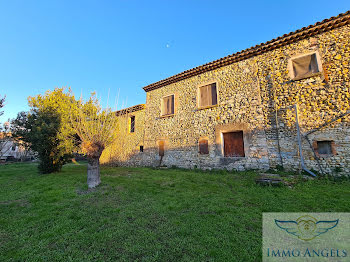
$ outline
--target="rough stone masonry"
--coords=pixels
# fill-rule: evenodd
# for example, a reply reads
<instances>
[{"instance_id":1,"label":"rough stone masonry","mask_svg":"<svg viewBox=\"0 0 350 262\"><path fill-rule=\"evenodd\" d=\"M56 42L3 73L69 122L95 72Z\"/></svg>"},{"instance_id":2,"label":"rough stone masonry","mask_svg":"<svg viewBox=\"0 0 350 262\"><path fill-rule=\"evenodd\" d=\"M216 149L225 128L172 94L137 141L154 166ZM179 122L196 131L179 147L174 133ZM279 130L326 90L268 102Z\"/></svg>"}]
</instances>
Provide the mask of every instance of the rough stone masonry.
<instances>
[{"instance_id":1,"label":"rough stone masonry","mask_svg":"<svg viewBox=\"0 0 350 262\"><path fill-rule=\"evenodd\" d=\"M307 168L318 172L349 175L350 171L350 132L349 127L350 111L350 76L349 69L350 47L350 12L347 12L264 43L209 63L186 71L145 87L147 94L146 103L118 111L120 139L104 151L101 162L129 166L161 166L209 169L216 168L232 170L263 169L282 167L288 170L301 170L301 164L296 125L296 107L301 133L302 152Z\"/></svg>"}]
</instances>

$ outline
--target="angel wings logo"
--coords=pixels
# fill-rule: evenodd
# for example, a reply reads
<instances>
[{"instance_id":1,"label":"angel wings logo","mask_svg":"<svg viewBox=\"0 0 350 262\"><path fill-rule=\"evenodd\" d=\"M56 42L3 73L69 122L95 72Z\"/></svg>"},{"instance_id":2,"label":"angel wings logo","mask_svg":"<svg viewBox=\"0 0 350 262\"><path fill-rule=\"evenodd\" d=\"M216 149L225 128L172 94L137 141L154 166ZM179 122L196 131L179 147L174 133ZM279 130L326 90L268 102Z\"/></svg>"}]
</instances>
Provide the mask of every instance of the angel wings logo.
<instances>
[{"instance_id":1,"label":"angel wings logo","mask_svg":"<svg viewBox=\"0 0 350 262\"><path fill-rule=\"evenodd\" d=\"M285 221L275 219L275 224L280 228L304 241L309 241L325 233L334 228L338 225L339 219L335 220L325 221L320 220L320 221L316 220L314 217L307 215L299 217L296 221L291 220Z\"/></svg>"}]
</instances>

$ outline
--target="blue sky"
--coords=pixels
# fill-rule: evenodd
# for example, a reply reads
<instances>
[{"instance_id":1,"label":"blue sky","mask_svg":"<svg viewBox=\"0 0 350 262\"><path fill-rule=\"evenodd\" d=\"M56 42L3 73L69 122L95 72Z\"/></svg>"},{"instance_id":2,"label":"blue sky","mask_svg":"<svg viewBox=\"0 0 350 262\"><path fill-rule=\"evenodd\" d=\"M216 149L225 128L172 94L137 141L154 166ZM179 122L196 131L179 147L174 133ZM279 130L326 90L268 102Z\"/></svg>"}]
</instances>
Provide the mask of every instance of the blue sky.
<instances>
[{"instance_id":1,"label":"blue sky","mask_svg":"<svg viewBox=\"0 0 350 262\"><path fill-rule=\"evenodd\" d=\"M110 89L110 104L114 105L114 100L119 90L119 105L130 106L145 102L145 94L142 87L191 68L236 52L346 11L350 9L350 1L310 1L271 1L175 0L171 1L97 0L72 1L56 0L35 1L27 0L0 0L0 95L6 94L7 100L4 116L0 117L0 122L16 116L18 111L28 110L27 97L42 93L55 87L70 86L76 95L87 96L95 90L105 105Z\"/></svg>"}]
</instances>

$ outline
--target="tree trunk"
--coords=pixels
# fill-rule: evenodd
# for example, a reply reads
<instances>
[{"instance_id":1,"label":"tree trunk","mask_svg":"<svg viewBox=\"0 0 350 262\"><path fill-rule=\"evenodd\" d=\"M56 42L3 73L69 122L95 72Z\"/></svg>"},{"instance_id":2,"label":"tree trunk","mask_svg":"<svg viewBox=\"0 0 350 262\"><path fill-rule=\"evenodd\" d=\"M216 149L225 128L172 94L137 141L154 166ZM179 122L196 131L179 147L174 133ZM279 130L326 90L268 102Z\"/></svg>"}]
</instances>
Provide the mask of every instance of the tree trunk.
<instances>
[{"instance_id":1,"label":"tree trunk","mask_svg":"<svg viewBox=\"0 0 350 262\"><path fill-rule=\"evenodd\" d=\"M87 179L87 183L89 188L93 188L99 185L101 181L100 178L100 170L99 157L97 158L88 158L88 164Z\"/></svg>"}]
</instances>

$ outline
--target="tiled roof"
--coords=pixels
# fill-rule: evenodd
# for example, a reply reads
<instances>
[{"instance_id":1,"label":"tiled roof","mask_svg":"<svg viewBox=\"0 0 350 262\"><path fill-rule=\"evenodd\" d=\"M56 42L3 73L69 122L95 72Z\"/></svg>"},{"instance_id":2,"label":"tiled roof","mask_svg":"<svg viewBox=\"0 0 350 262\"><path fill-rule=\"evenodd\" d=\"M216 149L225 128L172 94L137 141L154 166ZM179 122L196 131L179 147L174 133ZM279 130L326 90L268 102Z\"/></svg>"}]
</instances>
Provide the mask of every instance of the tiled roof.
<instances>
[{"instance_id":1,"label":"tiled roof","mask_svg":"<svg viewBox=\"0 0 350 262\"><path fill-rule=\"evenodd\" d=\"M350 11L346 12L314 24L289 33L279 37L233 54L206 64L190 69L165 79L146 86L143 89L147 92L173 83L219 68L236 62L241 61L266 52L313 36L346 25L350 23Z\"/></svg>"},{"instance_id":2,"label":"tiled roof","mask_svg":"<svg viewBox=\"0 0 350 262\"><path fill-rule=\"evenodd\" d=\"M136 112L134 111L139 111L145 109L145 104L140 104L138 105L137 105L127 108L119 110L115 112L117 116L122 115L129 113Z\"/></svg>"}]
</instances>

